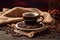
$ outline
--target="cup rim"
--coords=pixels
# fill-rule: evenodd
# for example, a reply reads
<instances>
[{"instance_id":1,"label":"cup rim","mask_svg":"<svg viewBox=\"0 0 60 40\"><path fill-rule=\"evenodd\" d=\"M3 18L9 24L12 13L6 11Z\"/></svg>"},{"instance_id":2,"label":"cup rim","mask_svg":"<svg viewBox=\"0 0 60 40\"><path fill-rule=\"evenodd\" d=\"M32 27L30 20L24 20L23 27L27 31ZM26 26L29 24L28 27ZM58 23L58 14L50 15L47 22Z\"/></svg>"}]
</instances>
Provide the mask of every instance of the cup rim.
<instances>
[{"instance_id":1,"label":"cup rim","mask_svg":"<svg viewBox=\"0 0 60 40\"><path fill-rule=\"evenodd\" d=\"M38 13L34 12L26 12L22 14L24 18L25 17L35 17L39 15Z\"/></svg>"}]
</instances>

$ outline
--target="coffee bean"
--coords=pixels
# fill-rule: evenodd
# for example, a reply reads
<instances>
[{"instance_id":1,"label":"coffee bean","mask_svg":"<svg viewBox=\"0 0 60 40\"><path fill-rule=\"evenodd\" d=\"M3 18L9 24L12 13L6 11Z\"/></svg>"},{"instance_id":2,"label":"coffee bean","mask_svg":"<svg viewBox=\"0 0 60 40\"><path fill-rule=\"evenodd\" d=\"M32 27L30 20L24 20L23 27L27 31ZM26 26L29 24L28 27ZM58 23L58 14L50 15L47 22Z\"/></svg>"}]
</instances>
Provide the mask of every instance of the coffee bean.
<instances>
[{"instance_id":1,"label":"coffee bean","mask_svg":"<svg viewBox=\"0 0 60 40\"><path fill-rule=\"evenodd\" d=\"M49 38L52 36L48 35L48 39Z\"/></svg>"},{"instance_id":2,"label":"coffee bean","mask_svg":"<svg viewBox=\"0 0 60 40\"><path fill-rule=\"evenodd\" d=\"M41 39L43 39L42 35L40 38Z\"/></svg>"},{"instance_id":3,"label":"coffee bean","mask_svg":"<svg viewBox=\"0 0 60 40\"><path fill-rule=\"evenodd\" d=\"M14 35L17 37L21 36L17 33Z\"/></svg>"},{"instance_id":4,"label":"coffee bean","mask_svg":"<svg viewBox=\"0 0 60 40\"><path fill-rule=\"evenodd\" d=\"M18 32L17 37L21 37L21 33L20 35Z\"/></svg>"},{"instance_id":5,"label":"coffee bean","mask_svg":"<svg viewBox=\"0 0 60 40\"><path fill-rule=\"evenodd\" d=\"M1 28L0 28L1 31L3 29Z\"/></svg>"},{"instance_id":6,"label":"coffee bean","mask_svg":"<svg viewBox=\"0 0 60 40\"><path fill-rule=\"evenodd\" d=\"M16 34L12 34L13 37L16 37Z\"/></svg>"}]
</instances>

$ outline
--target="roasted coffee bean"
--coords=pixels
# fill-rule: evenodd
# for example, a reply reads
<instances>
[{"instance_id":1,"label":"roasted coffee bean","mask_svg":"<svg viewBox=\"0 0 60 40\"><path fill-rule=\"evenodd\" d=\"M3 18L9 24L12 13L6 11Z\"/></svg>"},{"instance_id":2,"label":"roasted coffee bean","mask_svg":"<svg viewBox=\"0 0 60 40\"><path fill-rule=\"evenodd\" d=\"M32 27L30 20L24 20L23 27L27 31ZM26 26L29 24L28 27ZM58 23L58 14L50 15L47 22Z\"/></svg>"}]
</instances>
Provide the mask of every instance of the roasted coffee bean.
<instances>
[{"instance_id":1,"label":"roasted coffee bean","mask_svg":"<svg viewBox=\"0 0 60 40\"><path fill-rule=\"evenodd\" d=\"M14 31L14 29L9 29L12 31Z\"/></svg>"},{"instance_id":2,"label":"roasted coffee bean","mask_svg":"<svg viewBox=\"0 0 60 40\"><path fill-rule=\"evenodd\" d=\"M19 35L20 34L16 33L15 36L18 37Z\"/></svg>"},{"instance_id":3,"label":"roasted coffee bean","mask_svg":"<svg viewBox=\"0 0 60 40\"><path fill-rule=\"evenodd\" d=\"M18 33L17 32L17 37L20 37L22 35Z\"/></svg>"},{"instance_id":4,"label":"roasted coffee bean","mask_svg":"<svg viewBox=\"0 0 60 40\"><path fill-rule=\"evenodd\" d=\"M5 33L6 34L8 34L7 30Z\"/></svg>"},{"instance_id":5,"label":"roasted coffee bean","mask_svg":"<svg viewBox=\"0 0 60 40\"><path fill-rule=\"evenodd\" d=\"M41 39L43 39L42 35L40 38Z\"/></svg>"},{"instance_id":6,"label":"roasted coffee bean","mask_svg":"<svg viewBox=\"0 0 60 40\"><path fill-rule=\"evenodd\" d=\"M1 31L3 29L1 28L0 28Z\"/></svg>"},{"instance_id":7,"label":"roasted coffee bean","mask_svg":"<svg viewBox=\"0 0 60 40\"><path fill-rule=\"evenodd\" d=\"M48 39L49 38L52 36L48 35Z\"/></svg>"},{"instance_id":8,"label":"roasted coffee bean","mask_svg":"<svg viewBox=\"0 0 60 40\"><path fill-rule=\"evenodd\" d=\"M10 34L14 37L16 37L16 34Z\"/></svg>"},{"instance_id":9,"label":"roasted coffee bean","mask_svg":"<svg viewBox=\"0 0 60 40\"><path fill-rule=\"evenodd\" d=\"M16 34L16 32L12 31L12 34Z\"/></svg>"}]
</instances>

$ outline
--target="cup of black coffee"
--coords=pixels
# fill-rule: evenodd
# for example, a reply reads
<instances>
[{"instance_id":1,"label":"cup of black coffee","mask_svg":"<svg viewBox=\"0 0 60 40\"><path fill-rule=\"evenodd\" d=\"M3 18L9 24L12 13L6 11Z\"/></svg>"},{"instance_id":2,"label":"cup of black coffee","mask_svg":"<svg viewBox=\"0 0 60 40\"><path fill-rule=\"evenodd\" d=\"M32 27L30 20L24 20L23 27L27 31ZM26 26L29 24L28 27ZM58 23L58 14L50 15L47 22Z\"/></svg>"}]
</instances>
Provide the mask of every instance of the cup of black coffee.
<instances>
[{"instance_id":1,"label":"cup of black coffee","mask_svg":"<svg viewBox=\"0 0 60 40\"><path fill-rule=\"evenodd\" d=\"M39 15L38 13L34 12L25 12L27 13L23 13L23 19L26 24L33 24L37 23L37 22ZM42 17L43 19L43 16L39 16Z\"/></svg>"}]
</instances>

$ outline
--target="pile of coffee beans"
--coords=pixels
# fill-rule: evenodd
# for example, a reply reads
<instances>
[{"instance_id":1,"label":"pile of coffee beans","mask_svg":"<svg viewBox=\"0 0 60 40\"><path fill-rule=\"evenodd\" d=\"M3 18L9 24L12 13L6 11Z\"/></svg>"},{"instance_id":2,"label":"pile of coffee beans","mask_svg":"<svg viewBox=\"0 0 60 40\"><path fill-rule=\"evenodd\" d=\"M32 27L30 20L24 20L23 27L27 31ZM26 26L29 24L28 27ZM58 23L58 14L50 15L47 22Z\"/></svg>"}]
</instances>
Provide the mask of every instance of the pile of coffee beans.
<instances>
[{"instance_id":1,"label":"pile of coffee beans","mask_svg":"<svg viewBox=\"0 0 60 40\"><path fill-rule=\"evenodd\" d=\"M38 22L35 24L30 24L30 25L23 22L20 22L18 25L18 27L28 29L34 29L38 28L43 27L43 25L38 23Z\"/></svg>"},{"instance_id":2,"label":"pile of coffee beans","mask_svg":"<svg viewBox=\"0 0 60 40\"><path fill-rule=\"evenodd\" d=\"M15 28L10 26L11 25L7 26L0 27L0 31L5 31L5 34L10 34L14 37L18 37L22 36L18 33L14 32Z\"/></svg>"}]
</instances>

